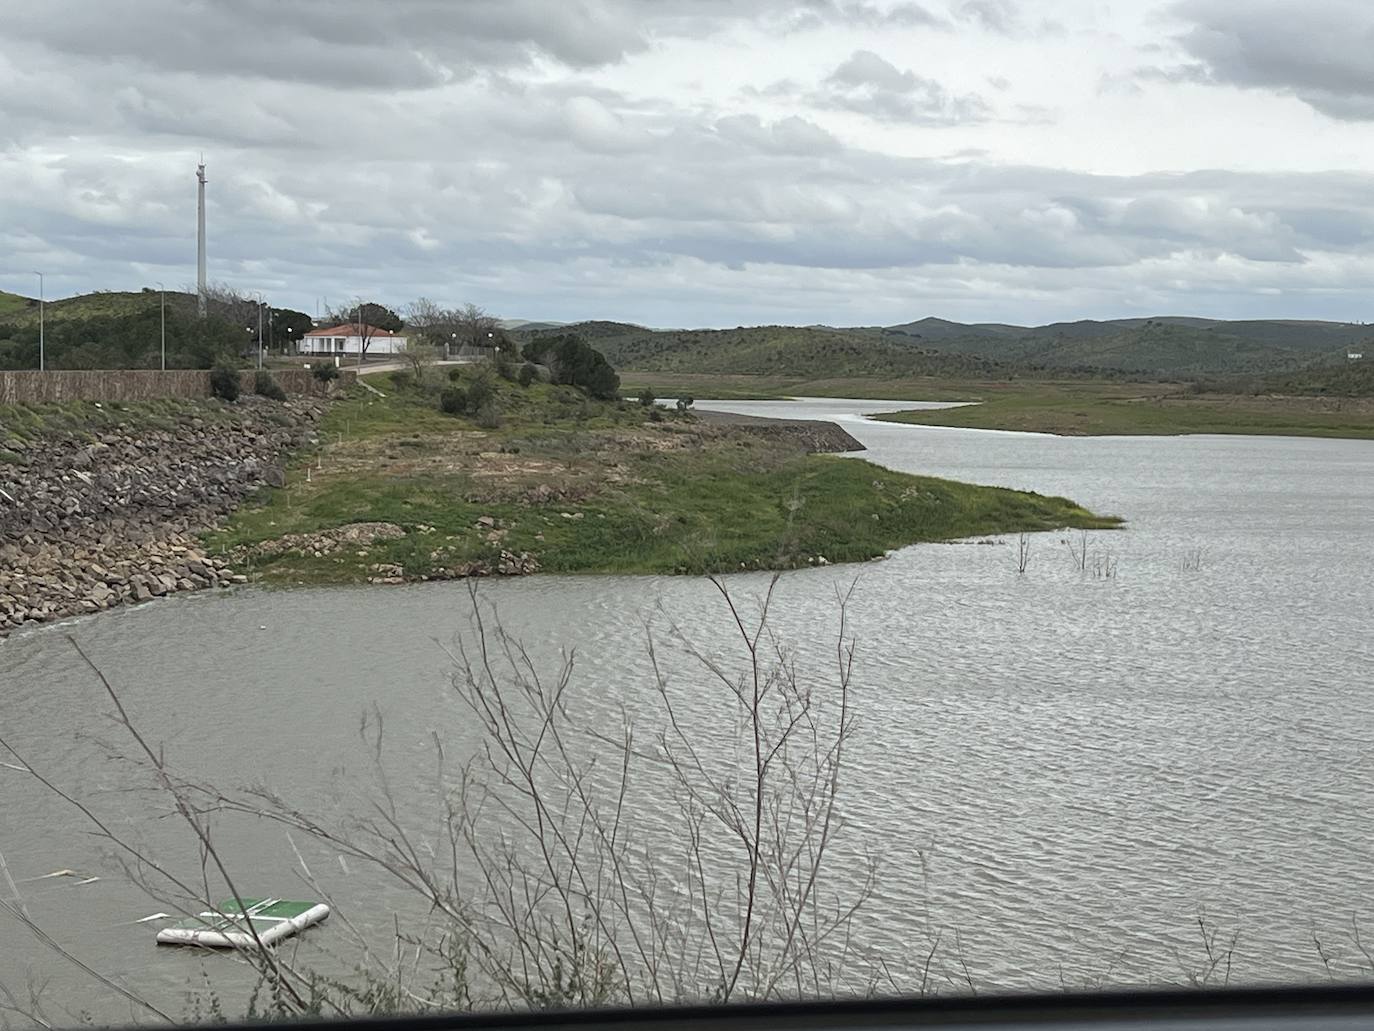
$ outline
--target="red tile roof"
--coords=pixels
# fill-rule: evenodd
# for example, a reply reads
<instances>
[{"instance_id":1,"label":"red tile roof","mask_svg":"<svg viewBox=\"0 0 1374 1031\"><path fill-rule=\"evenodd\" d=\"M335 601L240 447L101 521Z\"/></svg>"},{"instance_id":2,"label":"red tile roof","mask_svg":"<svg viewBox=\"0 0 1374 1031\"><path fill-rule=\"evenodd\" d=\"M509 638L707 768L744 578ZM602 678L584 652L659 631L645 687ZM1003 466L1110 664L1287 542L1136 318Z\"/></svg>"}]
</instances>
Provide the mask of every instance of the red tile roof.
<instances>
[{"instance_id":1,"label":"red tile roof","mask_svg":"<svg viewBox=\"0 0 1374 1031\"><path fill-rule=\"evenodd\" d=\"M304 336L358 336L358 323L345 323L334 326L317 328L307 332ZM369 338L389 337L399 335L390 331L372 326L366 326Z\"/></svg>"}]
</instances>

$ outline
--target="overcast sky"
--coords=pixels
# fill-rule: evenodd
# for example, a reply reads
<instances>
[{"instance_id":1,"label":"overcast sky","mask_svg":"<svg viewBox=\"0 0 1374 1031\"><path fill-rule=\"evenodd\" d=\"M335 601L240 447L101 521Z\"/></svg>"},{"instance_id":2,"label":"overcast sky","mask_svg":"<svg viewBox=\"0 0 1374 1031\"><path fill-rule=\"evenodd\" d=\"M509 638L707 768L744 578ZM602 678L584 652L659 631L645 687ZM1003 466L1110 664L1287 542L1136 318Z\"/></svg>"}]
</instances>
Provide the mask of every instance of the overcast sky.
<instances>
[{"instance_id":1,"label":"overcast sky","mask_svg":"<svg viewBox=\"0 0 1374 1031\"><path fill-rule=\"evenodd\" d=\"M48 295L195 282L195 164L202 151L208 166L209 278L308 311L358 295L396 305L422 294L446 303L476 302L503 316L546 319L617 318L661 327L760 323L892 324L925 316L1022 322L1145 314L1370 319L1374 312L1374 4L1365 0L800 0L0 0L0 288L35 295L34 268L46 272Z\"/></svg>"}]
</instances>

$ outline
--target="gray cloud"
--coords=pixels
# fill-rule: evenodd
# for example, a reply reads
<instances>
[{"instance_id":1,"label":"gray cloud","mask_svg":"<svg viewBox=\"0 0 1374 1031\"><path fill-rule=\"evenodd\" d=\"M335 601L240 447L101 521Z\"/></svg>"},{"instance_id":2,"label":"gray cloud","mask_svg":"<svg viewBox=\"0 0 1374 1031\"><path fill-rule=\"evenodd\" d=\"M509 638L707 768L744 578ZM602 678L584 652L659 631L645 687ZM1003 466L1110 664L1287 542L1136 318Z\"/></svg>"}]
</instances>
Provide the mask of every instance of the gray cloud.
<instances>
[{"instance_id":1,"label":"gray cloud","mask_svg":"<svg viewBox=\"0 0 1374 1031\"><path fill-rule=\"evenodd\" d=\"M1009 0L964 0L956 7L956 13L959 18L976 24L989 31L1004 34L1013 34L1020 28L1021 24L1018 8Z\"/></svg>"},{"instance_id":2,"label":"gray cloud","mask_svg":"<svg viewBox=\"0 0 1374 1031\"><path fill-rule=\"evenodd\" d=\"M899 121L925 125L948 125L982 120L991 114L986 102L976 94L953 95L937 82L900 69L872 51L858 50L835 69L808 98L818 106L841 108L882 120Z\"/></svg>"},{"instance_id":3,"label":"gray cloud","mask_svg":"<svg viewBox=\"0 0 1374 1031\"><path fill-rule=\"evenodd\" d=\"M194 163L203 149L209 158L211 276L309 310L316 296L372 295L397 303L420 293L530 317L622 316L653 324L904 320L935 307L953 317L1024 319L1227 304L1245 308L1286 289L1292 315L1338 296L1353 309L1364 302L1374 217L1363 217L1374 176L1350 173L1265 174L1204 171L1181 175L1110 176L1019 164L1000 157L990 107L888 59L915 38L953 47L977 15L884 0L728 3L723 0L592 0L564 5L494 2L295 5L128 0L115 15L99 0L63 0L40 17L29 8L13 12L0 45L0 242L0 288L31 290L27 269L44 268L52 292L188 283L194 263ZM654 82L659 52L700 54L718 34L731 60L749 59L740 39L759 41L761 58L799 52L766 73L789 77L765 90L731 84L720 92ZM1015 69L1016 88L993 82L1000 108L1036 116L1021 90L1031 73ZM954 134L950 160L883 152L893 139L910 155ZM1213 79L1220 66L1197 55L1168 74ZM971 47L1000 45L981 22ZM633 84L617 73L624 62L647 71Z\"/></svg>"},{"instance_id":4,"label":"gray cloud","mask_svg":"<svg viewBox=\"0 0 1374 1031\"><path fill-rule=\"evenodd\" d=\"M1166 73L1188 79L1285 92L1334 118L1356 120L1374 119L1374 7L1362 0L1314 0L1300 5L1280 0L1186 0L1174 8L1175 15L1190 23L1179 42L1195 63Z\"/></svg>"}]
</instances>

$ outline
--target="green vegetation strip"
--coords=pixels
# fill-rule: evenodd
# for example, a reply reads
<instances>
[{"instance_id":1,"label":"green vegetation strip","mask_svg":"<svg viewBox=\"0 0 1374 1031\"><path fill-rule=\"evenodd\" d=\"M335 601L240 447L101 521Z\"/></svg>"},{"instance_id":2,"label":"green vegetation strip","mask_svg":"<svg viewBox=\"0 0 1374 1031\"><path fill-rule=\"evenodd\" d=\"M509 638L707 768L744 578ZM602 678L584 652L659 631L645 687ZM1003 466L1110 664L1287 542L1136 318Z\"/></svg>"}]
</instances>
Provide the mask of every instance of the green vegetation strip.
<instances>
[{"instance_id":1,"label":"green vegetation strip","mask_svg":"<svg viewBox=\"0 0 1374 1031\"><path fill-rule=\"evenodd\" d=\"M1333 385L1326 395L1305 392L1316 389L1306 380L1292 379L1293 394L1206 393L1178 384L1083 380L962 380L921 377L887 379L839 378L809 380L772 376L729 376L628 372L621 377L627 392L647 387L664 397L688 394L698 399L774 399L802 396L863 398L881 400L978 401L977 405L954 409L895 412L874 417L891 422L1074 435L1172 435L1202 433L1312 436L1374 438L1374 396L1341 396ZM1356 369L1338 385L1349 393L1361 388Z\"/></svg>"},{"instance_id":2,"label":"green vegetation strip","mask_svg":"<svg viewBox=\"0 0 1374 1031\"><path fill-rule=\"evenodd\" d=\"M868 560L907 544L997 533L1116 526L1120 520L1097 516L1065 499L896 473L853 458L804 454L792 443L749 432L703 428L671 415L650 422L649 411L634 403L594 402L567 388L495 383L503 421L497 429L480 430L470 418L443 415L434 407L431 391L374 379L389 395L384 399L355 395L335 406L323 427L321 451L301 457L284 488L266 490L206 542L211 548L235 551L261 580L282 583L358 583L384 576L412 579L445 577L472 564L496 566L502 553L531 555L543 571L569 573L696 573ZM325 547L272 545L288 534L293 542L355 523L389 523L404 529L404 536Z\"/></svg>"},{"instance_id":3,"label":"green vegetation strip","mask_svg":"<svg viewBox=\"0 0 1374 1031\"><path fill-rule=\"evenodd\" d=\"M1133 435L1242 434L1374 438L1374 404L1367 399L1217 395L1154 391L1125 397L1118 388L1029 384L990 394L982 404L962 408L926 411L901 411L875 416L879 420L915 424L1037 432L1064 435Z\"/></svg>"}]
</instances>

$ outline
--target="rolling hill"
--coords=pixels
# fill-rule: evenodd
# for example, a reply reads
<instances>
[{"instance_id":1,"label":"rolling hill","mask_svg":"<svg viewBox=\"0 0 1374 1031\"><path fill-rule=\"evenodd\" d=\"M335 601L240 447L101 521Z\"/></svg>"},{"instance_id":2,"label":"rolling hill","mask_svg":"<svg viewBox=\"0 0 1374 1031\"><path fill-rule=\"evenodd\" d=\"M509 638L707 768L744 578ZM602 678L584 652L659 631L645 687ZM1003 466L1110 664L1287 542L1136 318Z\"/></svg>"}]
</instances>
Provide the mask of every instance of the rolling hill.
<instances>
[{"instance_id":1,"label":"rolling hill","mask_svg":"<svg viewBox=\"0 0 1374 1031\"><path fill-rule=\"evenodd\" d=\"M1272 376L1343 364L1346 350L1371 335L1368 327L1341 323L1280 320L1218 321L1184 316L1101 321L1085 320L1029 328L997 323L965 324L932 318L890 327L764 326L717 330L655 330L628 323L597 321L579 323L557 329L578 333L601 350L614 365L629 371L717 374L754 374L811 377L919 375L1003 378L1018 375L1184 380Z\"/></svg>"},{"instance_id":2,"label":"rolling hill","mask_svg":"<svg viewBox=\"0 0 1374 1031\"><path fill-rule=\"evenodd\" d=\"M1176 316L1096 321L1061 322L1037 327L1020 327L1001 324L961 324L932 318L880 329L888 339L906 339L915 345L945 353L974 355L1011 364L1068 370L1099 369L1114 373L1162 377L1257 375L1343 362L1346 349L1370 338L1372 328L1357 324L1293 320L1252 320L1226 321Z\"/></svg>"},{"instance_id":3,"label":"rolling hill","mask_svg":"<svg viewBox=\"0 0 1374 1031\"><path fill-rule=\"evenodd\" d=\"M881 332L814 327L765 326L718 330L652 330L624 323L588 322L566 326L567 331L577 333L602 352L613 365L627 370L721 374L760 374L807 377L821 373L830 376L936 375L966 377L998 377L1007 373L1001 362L975 355L941 353L885 338Z\"/></svg>"},{"instance_id":4,"label":"rolling hill","mask_svg":"<svg viewBox=\"0 0 1374 1031\"><path fill-rule=\"evenodd\" d=\"M100 291L63 298L47 300L43 306L43 318L49 324L106 318L131 316L159 310L159 292L148 289L141 291ZM38 300L0 292L0 337L6 327L38 326L39 306ZM195 294L168 290L166 294L167 307L190 311L195 308Z\"/></svg>"}]
</instances>

